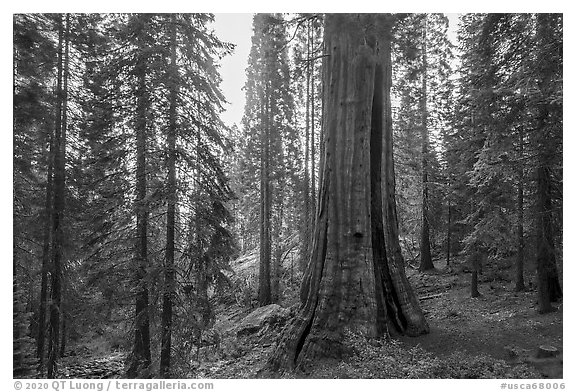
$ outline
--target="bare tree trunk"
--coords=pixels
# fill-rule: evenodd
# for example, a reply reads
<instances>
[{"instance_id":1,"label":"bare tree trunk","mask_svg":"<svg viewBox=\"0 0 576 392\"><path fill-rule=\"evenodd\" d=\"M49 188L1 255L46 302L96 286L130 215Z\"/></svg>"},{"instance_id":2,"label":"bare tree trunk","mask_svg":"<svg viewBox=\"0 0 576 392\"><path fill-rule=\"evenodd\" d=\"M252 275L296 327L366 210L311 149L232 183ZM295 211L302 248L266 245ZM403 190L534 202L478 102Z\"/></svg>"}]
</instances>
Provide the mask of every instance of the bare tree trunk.
<instances>
[{"instance_id":1,"label":"bare tree trunk","mask_svg":"<svg viewBox=\"0 0 576 392\"><path fill-rule=\"evenodd\" d=\"M556 264L556 259L552 231L551 208L552 210L550 169L541 163L537 170L538 204L537 245L537 268L539 299L539 309L540 313L546 313L553 310L551 303L556 301L562 296Z\"/></svg>"},{"instance_id":2,"label":"bare tree trunk","mask_svg":"<svg viewBox=\"0 0 576 392\"><path fill-rule=\"evenodd\" d=\"M262 109L261 124L262 128L261 133L261 146L260 197L260 254L259 287L258 296L260 307L272 303L271 292L271 207L270 172L270 133L269 92L266 85L261 98Z\"/></svg>"},{"instance_id":3,"label":"bare tree trunk","mask_svg":"<svg viewBox=\"0 0 576 392\"><path fill-rule=\"evenodd\" d=\"M44 350L46 337L46 317L48 294L48 274L50 266L51 252L50 253L51 241L51 224L53 220L53 169L54 151L53 132L50 131L49 141L48 162L46 186L44 220L42 258L41 277L40 304L39 308L38 321L37 352L37 356L39 360L39 372L43 372L45 363L44 360L45 354Z\"/></svg>"},{"instance_id":4,"label":"bare tree trunk","mask_svg":"<svg viewBox=\"0 0 576 392\"><path fill-rule=\"evenodd\" d=\"M482 267L485 262L487 255L484 250L479 245L475 245L474 249L469 257L469 263L472 269L471 282L471 298L479 297L481 295L478 290L478 274L482 273Z\"/></svg>"},{"instance_id":5,"label":"bare tree trunk","mask_svg":"<svg viewBox=\"0 0 576 392\"><path fill-rule=\"evenodd\" d=\"M426 18L424 14L423 41L423 45L422 82L422 95L420 104L421 108L422 123L421 127L422 149L422 210L420 248L420 263L419 270L424 271L434 269L434 267L431 256L429 233L429 203L428 174L429 136L427 126L427 119L428 115L427 110L427 45L426 41L427 37L426 31L427 27Z\"/></svg>"},{"instance_id":6,"label":"bare tree trunk","mask_svg":"<svg viewBox=\"0 0 576 392\"><path fill-rule=\"evenodd\" d=\"M551 303L560 299L562 295L556 263L556 259L554 243L552 213L552 158L554 153L553 148L553 130L551 125L548 121L549 115L549 106L544 98L539 106L538 123L537 128L538 156L537 179L537 222L536 226L537 238L537 266L539 301L539 311L544 314L553 310ZM551 14L537 14L537 29L536 33L539 43L539 63L546 64L547 51L550 40L550 20ZM541 79L539 85L542 95L546 98L551 80L551 75L549 69L541 70Z\"/></svg>"},{"instance_id":7,"label":"bare tree trunk","mask_svg":"<svg viewBox=\"0 0 576 392\"><path fill-rule=\"evenodd\" d=\"M277 192L277 214L274 232L275 232L274 239L275 245L275 249L272 267L271 280L271 299L273 303L278 303L280 300L280 285L281 265L283 248L281 240L282 236L283 210L283 203L282 196L284 187L279 184Z\"/></svg>"},{"instance_id":8,"label":"bare tree trunk","mask_svg":"<svg viewBox=\"0 0 576 392\"><path fill-rule=\"evenodd\" d=\"M450 264L451 242L451 202L452 201L448 200L447 222L447 226L446 245L446 261L448 267Z\"/></svg>"},{"instance_id":9,"label":"bare tree trunk","mask_svg":"<svg viewBox=\"0 0 576 392\"><path fill-rule=\"evenodd\" d=\"M392 24L390 16L328 14L326 18L325 33L327 56L325 79L325 117L323 123L325 138L325 151L320 173L320 199L314 230L312 256L303 281L302 296L305 300L299 314L285 331L269 363L270 369L289 368L308 363L317 357L340 357L346 349L343 344L343 334L346 329L372 336L385 335L388 329L388 319L399 331L415 334L428 332L428 327L421 312L417 318L406 314L401 300L409 293L403 282L397 275L396 265L392 266L386 253L382 205L381 172L382 147L385 124L391 121L388 103L390 62L390 31ZM421 325L409 325L414 318L421 320ZM377 33L370 26L376 26L380 29Z\"/></svg>"},{"instance_id":10,"label":"bare tree trunk","mask_svg":"<svg viewBox=\"0 0 576 392\"><path fill-rule=\"evenodd\" d=\"M149 295L147 282L148 254L147 240L148 230L148 204L146 200L147 186L146 163L147 147L147 113L149 109L149 100L146 79L147 69L145 56L138 60L136 72L138 86L136 93L137 101L135 125L136 147L136 198L135 205L136 215L135 282L136 293L134 337L133 345L126 376L130 378L149 376L148 371L151 363L150 342Z\"/></svg>"},{"instance_id":11,"label":"bare tree trunk","mask_svg":"<svg viewBox=\"0 0 576 392\"><path fill-rule=\"evenodd\" d=\"M206 246L202 223L203 215L202 199L204 195L203 191L201 178L202 178L200 161L202 145L202 139L201 130L198 129L196 135L196 165L195 169L196 179L196 184L194 204L194 229L196 245L196 263L195 267L196 285L196 302L197 310L201 316L200 323L197 327L197 332L200 340L204 330L210 327L213 320L213 311L208 296L207 257L205 251Z\"/></svg>"},{"instance_id":12,"label":"bare tree trunk","mask_svg":"<svg viewBox=\"0 0 576 392\"><path fill-rule=\"evenodd\" d=\"M316 212L316 184L315 147L315 79L314 77L315 73L314 60L311 60L310 65L310 107L311 111L310 114L311 118L310 141L310 165L311 187L310 201L311 206L310 223L310 227L313 225ZM311 19L307 22L312 25L310 35L309 44L313 49L314 41L314 34L315 30ZM313 58L316 56L313 53Z\"/></svg>"},{"instance_id":13,"label":"bare tree trunk","mask_svg":"<svg viewBox=\"0 0 576 392\"><path fill-rule=\"evenodd\" d=\"M175 294L175 273L174 269L175 247L175 222L177 195L176 182L176 145L177 115L176 111L178 90L177 80L178 74L178 67L176 61L176 52L177 48L176 35L176 19L173 13L171 16L170 37L171 66L170 74L171 78L169 88L169 98L170 102L169 113L169 124L167 138L168 160L167 164L168 168L168 182L166 234L166 253L164 271L164 290L162 314L162 325L160 371L161 378L170 378L170 364L171 348L173 301Z\"/></svg>"},{"instance_id":14,"label":"bare tree trunk","mask_svg":"<svg viewBox=\"0 0 576 392\"><path fill-rule=\"evenodd\" d=\"M59 357L63 357L65 354L66 346L67 326L66 313L64 309L62 310L61 327L61 339Z\"/></svg>"},{"instance_id":15,"label":"bare tree trunk","mask_svg":"<svg viewBox=\"0 0 576 392\"><path fill-rule=\"evenodd\" d=\"M70 16L66 13L65 25L62 24L62 16L59 16L59 24L57 90L56 117L54 139L54 184L52 232L52 255L50 325L50 334L48 352L48 363L47 372L48 378L55 378L59 353L60 338L61 300L61 282L62 264L64 256L63 249L64 234L63 225L65 202L65 168L66 142L67 80L68 76L69 32Z\"/></svg>"},{"instance_id":16,"label":"bare tree trunk","mask_svg":"<svg viewBox=\"0 0 576 392\"><path fill-rule=\"evenodd\" d=\"M524 225L523 223L524 217L524 164L523 159L524 155L523 150L524 136L522 127L520 127L519 134L519 169L518 184L517 207L517 245L516 268L516 282L515 291L525 291L524 278Z\"/></svg>"},{"instance_id":17,"label":"bare tree trunk","mask_svg":"<svg viewBox=\"0 0 576 392\"><path fill-rule=\"evenodd\" d=\"M301 270L304 271L308 260L309 260L311 243L310 239L311 227L311 200L310 196L312 192L310 184L310 136L310 29L308 20L307 24L306 55L306 97L305 120L305 137L304 160L304 214L302 218L303 233L300 263Z\"/></svg>"}]
</instances>

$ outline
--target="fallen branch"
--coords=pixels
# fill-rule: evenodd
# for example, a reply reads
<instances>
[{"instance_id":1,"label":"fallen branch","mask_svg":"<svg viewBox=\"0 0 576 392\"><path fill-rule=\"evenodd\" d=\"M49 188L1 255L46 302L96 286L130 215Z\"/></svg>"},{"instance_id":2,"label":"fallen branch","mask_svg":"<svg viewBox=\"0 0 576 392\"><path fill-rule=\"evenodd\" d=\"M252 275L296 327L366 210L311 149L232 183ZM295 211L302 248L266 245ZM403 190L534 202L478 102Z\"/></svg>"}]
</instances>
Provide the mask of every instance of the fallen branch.
<instances>
[{"instance_id":1,"label":"fallen branch","mask_svg":"<svg viewBox=\"0 0 576 392\"><path fill-rule=\"evenodd\" d=\"M420 297L419 300L422 301L430 299L437 298L443 295L443 293L438 293L440 294L436 294L423 297Z\"/></svg>"}]
</instances>

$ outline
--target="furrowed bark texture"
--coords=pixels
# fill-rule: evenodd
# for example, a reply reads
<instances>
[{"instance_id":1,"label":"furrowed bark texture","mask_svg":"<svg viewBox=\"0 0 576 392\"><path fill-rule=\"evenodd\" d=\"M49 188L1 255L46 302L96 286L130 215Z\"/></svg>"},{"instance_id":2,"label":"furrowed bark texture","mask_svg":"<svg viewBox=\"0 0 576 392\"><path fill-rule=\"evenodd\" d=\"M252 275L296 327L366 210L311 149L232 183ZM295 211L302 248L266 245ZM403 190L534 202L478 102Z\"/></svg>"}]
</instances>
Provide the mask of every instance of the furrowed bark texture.
<instances>
[{"instance_id":1,"label":"furrowed bark texture","mask_svg":"<svg viewBox=\"0 0 576 392\"><path fill-rule=\"evenodd\" d=\"M385 15L326 15L325 38L326 57L324 81L325 116L323 121L324 147L319 181L320 185L318 209L314 229L312 254L304 279L301 295L303 303L300 313L286 330L269 364L271 369L290 368L307 363L317 357L340 357L345 349L342 343L345 329L371 336L386 335L389 320L400 331L416 335L429 330L412 292L407 285L402 264L395 252L399 252L397 241L390 246L390 257L386 243L391 235L397 234L397 221L383 222L383 204L395 216L393 204L393 168L386 154L391 153L390 145L383 148L386 138L391 144L391 134L384 136L391 130L389 96L390 56L389 37L391 19ZM382 193L382 178L387 183L385 197ZM404 314L417 309L419 315ZM380 31L375 31L373 26L379 26ZM383 165L383 156L388 163Z\"/></svg>"},{"instance_id":2,"label":"furrowed bark texture","mask_svg":"<svg viewBox=\"0 0 576 392\"><path fill-rule=\"evenodd\" d=\"M381 33L387 38L381 42L380 59L382 63L383 80L381 84L383 92L382 98L383 118L382 181L384 185L382 189L383 197L383 216L385 228L385 241L390 283L384 287L391 291L387 305L391 307L399 320L404 322L405 328L399 330L409 336L416 336L430 331L419 304L405 273L405 264L402 254L399 239L399 228L395 196L395 177L393 145L392 116L390 93L392 82L392 71L391 50L390 29Z\"/></svg>"}]
</instances>

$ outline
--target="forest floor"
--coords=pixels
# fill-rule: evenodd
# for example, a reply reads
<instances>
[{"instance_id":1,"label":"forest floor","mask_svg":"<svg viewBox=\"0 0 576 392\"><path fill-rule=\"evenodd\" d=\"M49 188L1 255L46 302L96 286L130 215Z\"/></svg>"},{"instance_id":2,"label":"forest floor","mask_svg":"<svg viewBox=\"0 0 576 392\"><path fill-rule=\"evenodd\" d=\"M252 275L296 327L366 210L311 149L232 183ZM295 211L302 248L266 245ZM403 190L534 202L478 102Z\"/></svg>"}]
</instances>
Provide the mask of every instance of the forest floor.
<instances>
[{"instance_id":1,"label":"forest floor","mask_svg":"<svg viewBox=\"0 0 576 392\"><path fill-rule=\"evenodd\" d=\"M410 281L417 292L431 329L429 334L413 338L397 337L408 346L418 345L438 357L446 357L458 352L472 355L483 354L496 359L504 360L511 364L525 363L533 366L537 374L544 378L562 378L563 374L562 358L563 336L563 302L557 303L555 312L539 315L536 297L536 290L528 279L528 290L523 292L514 292L514 282L510 278L513 268L510 262L499 261L497 265L484 265L484 272L479 278L479 287L480 297L472 298L470 294L470 273L463 272L462 264L456 264L455 268L446 267L445 260L435 262L436 269L427 273L421 273L413 269L407 271ZM553 359L537 359L535 355L537 348L542 345L550 345L556 347L561 353Z\"/></svg>"},{"instance_id":2,"label":"forest floor","mask_svg":"<svg viewBox=\"0 0 576 392\"><path fill-rule=\"evenodd\" d=\"M512 278L513 269L511 263L500 260L497 264L484 266L483 274L479 278L480 298L470 298L470 274L464 263L456 260L448 267L441 260L435 260L436 269L424 274L409 266L407 275L420 300L430 326L430 333L419 337L392 336L392 340L369 340L356 336L346 337L354 353L341 361L319 361L313 368L269 375L265 377L311 378L563 378L562 342L563 320L562 302L555 304L557 311L540 315L537 310L536 291L532 284L533 274L527 273L528 291L515 293ZM253 310L234 305L219 305L215 328L221 333L220 347L204 347L200 352L199 360L180 361L177 372L179 378L257 378L278 341L284 322L262 324L261 328L239 332ZM93 355L86 352L63 358L61 369L62 377L81 378L103 378L122 377L123 353ZM559 349L559 356L543 359L537 358L536 351L540 345L550 345ZM293 306L288 310L282 310L288 319L298 308Z\"/></svg>"}]
</instances>

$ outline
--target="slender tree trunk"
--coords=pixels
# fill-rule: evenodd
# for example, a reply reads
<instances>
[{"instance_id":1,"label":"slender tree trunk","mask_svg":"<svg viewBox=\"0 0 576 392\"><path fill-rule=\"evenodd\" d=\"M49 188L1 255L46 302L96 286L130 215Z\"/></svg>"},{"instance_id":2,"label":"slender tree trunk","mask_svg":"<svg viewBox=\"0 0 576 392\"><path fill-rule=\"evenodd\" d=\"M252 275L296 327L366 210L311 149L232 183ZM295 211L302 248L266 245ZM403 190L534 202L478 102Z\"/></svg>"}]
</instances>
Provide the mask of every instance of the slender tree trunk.
<instances>
[{"instance_id":1,"label":"slender tree trunk","mask_svg":"<svg viewBox=\"0 0 576 392\"><path fill-rule=\"evenodd\" d=\"M451 202L452 201L448 200L447 222L447 226L446 247L446 261L448 267L450 264L451 242Z\"/></svg>"},{"instance_id":2,"label":"slender tree trunk","mask_svg":"<svg viewBox=\"0 0 576 392\"><path fill-rule=\"evenodd\" d=\"M12 296L13 300L13 376L17 376L20 372L19 368L23 362L24 358L24 354L21 349L21 340L24 334L23 329L19 322L19 317L23 312L21 308L22 306L19 299L19 294L18 267L16 260L16 253L17 247L15 239L13 239L12 246L13 250L12 255L13 290Z\"/></svg>"},{"instance_id":3,"label":"slender tree trunk","mask_svg":"<svg viewBox=\"0 0 576 392\"><path fill-rule=\"evenodd\" d=\"M147 240L148 232L148 205L146 200L147 186L146 164L147 136L147 115L149 108L149 100L146 82L146 58L138 59L136 74L138 84L136 93L137 101L135 125L136 147L136 199L135 203L136 217L135 276L136 294L135 313L134 340L126 376L132 378L144 376L149 376L148 370L151 364L150 343L149 298L147 280L148 258Z\"/></svg>"},{"instance_id":4,"label":"slender tree trunk","mask_svg":"<svg viewBox=\"0 0 576 392\"><path fill-rule=\"evenodd\" d=\"M54 138L54 186L52 232L52 255L50 323L50 335L49 339L47 372L48 378L55 378L60 345L61 291L61 279L63 256L63 242L64 238L63 227L65 200L65 175L66 131L67 84L68 68L69 15L67 13L64 26L62 20L62 16L59 17L58 61L57 82L56 115Z\"/></svg>"},{"instance_id":5,"label":"slender tree trunk","mask_svg":"<svg viewBox=\"0 0 576 392\"><path fill-rule=\"evenodd\" d=\"M175 295L175 273L174 269L175 247L175 222L177 195L176 182L176 143L177 115L176 111L178 90L177 80L178 72L178 67L176 61L176 52L177 48L176 33L176 19L173 13L171 19L171 35L170 39L171 61L170 83L169 88L170 92L169 123L167 138L168 160L167 164L168 168L168 181L166 237L166 250L164 272L164 290L162 316L162 331L161 344L160 375L164 378L169 378L170 374L170 365L173 307L173 299Z\"/></svg>"},{"instance_id":6,"label":"slender tree trunk","mask_svg":"<svg viewBox=\"0 0 576 392\"><path fill-rule=\"evenodd\" d=\"M65 355L66 345L67 327L66 314L64 308L62 312L61 329L61 341L60 348L59 357L63 357Z\"/></svg>"},{"instance_id":7,"label":"slender tree trunk","mask_svg":"<svg viewBox=\"0 0 576 392\"><path fill-rule=\"evenodd\" d=\"M325 44L327 55L325 79L325 117L323 123L326 145L320 173L320 197L313 238L312 257L306 272L302 288L302 296L305 300L299 314L286 329L269 363L269 369L290 368L307 364L319 357L339 357L347 350L343 343L345 329L372 336L386 335L389 321L400 331L415 334L428 332L428 328L421 311L418 317L405 314L402 299L411 294L397 274L396 265L391 266L385 244L387 238L383 222L382 187L383 134L390 121L389 92L391 16L385 15L355 15L327 14L325 20ZM409 325L416 318L421 321L420 325ZM378 26L378 33L370 26Z\"/></svg>"},{"instance_id":8,"label":"slender tree trunk","mask_svg":"<svg viewBox=\"0 0 576 392\"><path fill-rule=\"evenodd\" d=\"M429 136L427 126L427 119L428 115L427 108L427 45L426 41L427 37L426 30L427 29L426 16L424 16L423 42L422 85L422 95L420 104L421 108L422 123L421 127L422 149L422 210L420 248L420 263L419 270L424 271L434 269L431 255L429 233L429 203L428 174Z\"/></svg>"},{"instance_id":9,"label":"slender tree trunk","mask_svg":"<svg viewBox=\"0 0 576 392\"><path fill-rule=\"evenodd\" d=\"M273 203L275 204L274 224L273 232L274 252L271 275L271 302L278 303L280 299L280 285L281 261L283 248L282 239L283 234L284 206L284 197L286 189L284 177L281 175L277 177ZM286 164L284 154L284 149L282 143L282 134L275 137L279 139L279 144L280 150L276 153L277 165L284 174L286 171ZM275 112L276 108L272 106L271 111Z\"/></svg>"},{"instance_id":10,"label":"slender tree trunk","mask_svg":"<svg viewBox=\"0 0 576 392\"><path fill-rule=\"evenodd\" d=\"M277 200L277 214L275 228L275 249L272 268L271 288L272 294L272 302L277 304L280 300L280 285L281 265L282 253L283 249L281 240L282 238L283 206L282 193L283 195L283 186L279 184L276 195L278 195Z\"/></svg>"},{"instance_id":11,"label":"slender tree trunk","mask_svg":"<svg viewBox=\"0 0 576 392\"><path fill-rule=\"evenodd\" d=\"M538 124L537 129L538 135L537 139L539 152L538 156L537 179L537 223L536 227L537 237L537 268L539 299L539 311L544 314L553 310L551 303L560 299L562 295L557 268L553 234L552 207L552 177L551 173L553 150L552 126L548 123L549 113L549 107L544 98L539 106ZM546 64L547 45L550 41L550 30L549 14L539 14L537 18L537 35L539 42L539 64ZM547 90L551 81L551 75L548 69L540 70L542 79L539 84L540 90L544 97L549 94Z\"/></svg>"},{"instance_id":12,"label":"slender tree trunk","mask_svg":"<svg viewBox=\"0 0 576 392\"><path fill-rule=\"evenodd\" d=\"M269 93L267 84L263 89L261 100L262 108L263 109L261 118L262 130L261 141L262 147L261 151L260 194L260 202L261 206L260 219L260 258L259 281L259 289L258 294L260 307L272 303L271 292L271 210L270 169L270 142Z\"/></svg>"},{"instance_id":13,"label":"slender tree trunk","mask_svg":"<svg viewBox=\"0 0 576 392\"><path fill-rule=\"evenodd\" d=\"M310 179L310 159L309 161L310 153L310 44L309 40L310 36L309 29L309 20L307 26L306 53L306 97L305 120L305 139L304 162L304 213L302 221L303 228L302 232L303 234L300 264L301 270L304 271L309 260L311 243L310 239L311 227L311 200L310 196L311 192Z\"/></svg>"},{"instance_id":14,"label":"slender tree trunk","mask_svg":"<svg viewBox=\"0 0 576 392\"><path fill-rule=\"evenodd\" d=\"M537 266L539 301L539 309L540 313L546 313L553 310L551 303L556 301L562 296L561 292L556 264L556 259L552 231L552 220L550 214L552 206L551 197L551 186L550 169L541 163L537 170L538 204L537 244Z\"/></svg>"},{"instance_id":15,"label":"slender tree trunk","mask_svg":"<svg viewBox=\"0 0 576 392\"><path fill-rule=\"evenodd\" d=\"M66 146L68 127L67 115L68 99L68 85L70 69L69 64L70 15L66 13L65 49L64 58L63 83L63 94L62 119L62 149L61 153L62 157L61 170L63 174L62 183L62 211L64 212L65 195L64 193L66 189L65 180ZM59 352L59 357L64 356L66 341L66 309L65 304L62 299L65 293L66 283L64 272L61 267L60 278L61 293L60 298L60 306L61 332Z\"/></svg>"},{"instance_id":16,"label":"slender tree trunk","mask_svg":"<svg viewBox=\"0 0 576 392\"><path fill-rule=\"evenodd\" d=\"M311 202L310 227L313 225L316 212L316 183L315 148L315 79L314 77L315 73L314 60L311 60L310 65L310 115L311 119L310 134L310 165L311 191L310 198ZM311 35L309 40L309 44L313 49L314 41L314 27L312 21L308 22L313 25L310 33ZM314 57L313 52L311 57Z\"/></svg>"},{"instance_id":17,"label":"slender tree trunk","mask_svg":"<svg viewBox=\"0 0 576 392\"><path fill-rule=\"evenodd\" d=\"M197 299L196 304L201 315L201 325L199 325L197 333L201 336L203 331L210 326L212 318L212 311L208 296L207 260L205 252L205 244L202 221L202 201L203 195L201 167L200 161L201 157L202 139L201 130L198 129L196 135L196 165L195 169L196 173L196 195L194 203L194 223L195 227L194 229L196 241L196 288Z\"/></svg>"},{"instance_id":18,"label":"slender tree trunk","mask_svg":"<svg viewBox=\"0 0 576 392\"><path fill-rule=\"evenodd\" d=\"M524 217L524 179L523 146L524 140L523 129L520 127L519 134L519 168L517 204L517 245L516 268L516 282L515 291L525 291L524 278L524 227L523 223Z\"/></svg>"},{"instance_id":19,"label":"slender tree trunk","mask_svg":"<svg viewBox=\"0 0 576 392\"><path fill-rule=\"evenodd\" d=\"M48 300L48 274L50 266L51 252L50 254L51 240L51 226L53 219L53 162L54 158L53 137L53 132L50 130L49 141L49 148L47 162L48 166L47 170L44 219L42 256L41 279L40 302L38 320L37 355L39 362L39 372L43 373L45 362L45 354L44 349L45 345L47 300Z\"/></svg>"},{"instance_id":20,"label":"slender tree trunk","mask_svg":"<svg viewBox=\"0 0 576 392\"><path fill-rule=\"evenodd\" d=\"M472 269L471 282L471 298L479 297L481 295L478 290L478 274L482 273L482 267L486 260L487 255L483 249L478 245L476 245L469 258L469 262Z\"/></svg>"}]
</instances>

